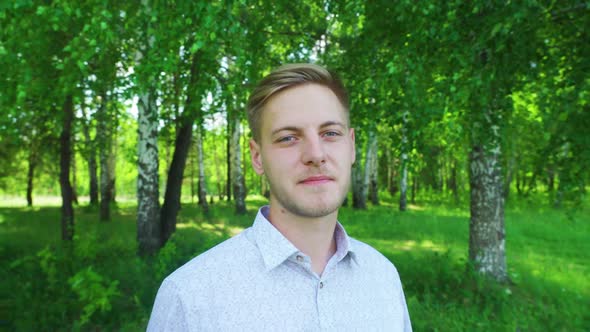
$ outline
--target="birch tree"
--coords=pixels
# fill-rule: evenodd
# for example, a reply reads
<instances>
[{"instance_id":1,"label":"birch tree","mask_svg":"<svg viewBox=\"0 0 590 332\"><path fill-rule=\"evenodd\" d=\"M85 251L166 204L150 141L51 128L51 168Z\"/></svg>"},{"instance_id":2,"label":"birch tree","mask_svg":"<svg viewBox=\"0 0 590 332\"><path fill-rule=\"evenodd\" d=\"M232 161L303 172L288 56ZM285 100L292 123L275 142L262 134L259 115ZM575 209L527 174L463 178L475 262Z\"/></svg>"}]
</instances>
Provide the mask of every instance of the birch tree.
<instances>
[{"instance_id":1,"label":"birch tree","mask_svg":"<svg viewBox=\"0 0 590 332\"><path fill-rule=\"evenodd\" d=\"M109 115L107 95L104 91L100 96L99 107L97 114L97 138L99 149L100 177L100 202L99 217L101 221L106 221L110 220L110 206L112 189L111 180L112 176L111 173L112 169L109 164L112 152L112 123Z\"/></svg>"},{"instance_id":2,"label":"birch tree","mask_svg":"<svg viewBox=\"0 0 590 332\"><path fill-rule=\"evenodd\" d=\"M203 149L203 138L204 130L202 125L198 125L196 135L195 144L197 152L198 170L198 182L197 186L198 198L198 204L202 208L204 213L207 214L209 213L209 206L207 200L207 191L206 184L205 167Z\"/></svg>"},{"instance_id":3,"label":"birch tree","mask_svg":"<svg viewBox=\"0 0 590 332\"><path fill-rule=\"evenodd\" d=\"M373 205L379 205L378 188L378 134L376 128L369 131L369 135L367 151L366 158L367 161L365 169L366 174L367 178L368 198Z\"/></svg>"},{"instance_id":4,"label":"birch tree","mask_svg":"<svg viewBox=\"0 0 590 332\"><path fill-rule=\"evenodd\" d=\"M241 126L239 118L236 116L232 116L232 121L227 125L231 126L231 136L230 146L231 156L232 188L235 205L235 210L237 214L246 214L245 195L245 184L242 166L241 157L240 136L241 138Z\"/></svg>"},{"instance_id":5,"label":"birch tree","mask_svg":"<svg viewBox=\"0 0 590 332\"><path fill-rule=\"evenodd\" d=\"M84 143L82 151L83 154L88 166L89 194L89 201L90 205L96 205L99 203L98 184L98 168L97 168L95 140L91 138L90 130L92 121L87 113L86 105L83 100L80 107L82 115L80 121L82 128L82 132L84 139Z\"/></svg>"},{"instance_id":6,"label":"birch tree","mask_svg":"<svg viewBox=\"0 0 590 332\"><path fill-rule=\"evenodd\" d=\"M407 201L408 179L409 150L408 125L408 120L409 114L408 110L404 110L401 117L402 118L401 131L401 138L400 149L401 153L400 160L400 183L399 188L400 192L399 205L399 211L407 211Z\"/></svg>"},{"instance_id":7,"label":"birch tree","mask_svg":"<svg viewBox=\"0 0 590 332\"><path fill-rule=\"evenodd\" d=\"M158 111L156 103L156 75L150 67L153 55L150 51L154 48L156 30L152 21L151 5L149 0L143 0L137 18L138 24L137 29L138 43L135 55L135 64L138 75L136 82L138 94L138 160L137 199L138 203L137 214L137 237L139 249L141 255L152 254L160 248L162 231L160 223L159 180L158 170L159 168L158 147Z\"/></svg>"}]
</instances>

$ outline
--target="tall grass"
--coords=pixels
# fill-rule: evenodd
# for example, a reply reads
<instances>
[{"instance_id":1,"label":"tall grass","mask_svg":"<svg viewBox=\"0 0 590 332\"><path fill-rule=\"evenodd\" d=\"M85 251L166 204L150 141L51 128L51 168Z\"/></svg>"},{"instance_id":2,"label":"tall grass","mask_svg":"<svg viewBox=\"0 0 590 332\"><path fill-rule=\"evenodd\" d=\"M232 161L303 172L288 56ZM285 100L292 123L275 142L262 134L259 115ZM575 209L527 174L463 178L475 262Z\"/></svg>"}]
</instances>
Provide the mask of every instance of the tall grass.
<instances>
[{"instance_id":1,"label":"tall grass","mask_svg":"<svg viewBox=\"0 0 590 332\"><path fill-rule=\"evenodd\" d=\"M413 325L415 331L590 331L590 240L590 215L587 204L574 213L566 213L532 201L514 201L509 204L506 214L507 259L511 284L497 284L471 272L467 262L469 216L467 207L425 198L405 212L399 212L392 198L385 197L381 205L364 210L342 209L339 218L351 236L370 244L379 250L395 264L402 278ZM155 257L141 258L136 257L135 204L121 203L113 207L113 221L104 223L98 222L98 210L88 207L77 207L76 212L76 238L69 247L60 242L59 207L53 206L26 208L14 203L0 208L0 238L1 278L0 327L10 330L141 330L145 328L157 288L164 277L189 259L238 232L252 223L258 206L266 203L263 197L249 197L247 215L235 216L230 202L215 202L209 215L204 215L196 205L185 204L180 214L177 231L167 245Z\"/></svg>"}]
</instances>

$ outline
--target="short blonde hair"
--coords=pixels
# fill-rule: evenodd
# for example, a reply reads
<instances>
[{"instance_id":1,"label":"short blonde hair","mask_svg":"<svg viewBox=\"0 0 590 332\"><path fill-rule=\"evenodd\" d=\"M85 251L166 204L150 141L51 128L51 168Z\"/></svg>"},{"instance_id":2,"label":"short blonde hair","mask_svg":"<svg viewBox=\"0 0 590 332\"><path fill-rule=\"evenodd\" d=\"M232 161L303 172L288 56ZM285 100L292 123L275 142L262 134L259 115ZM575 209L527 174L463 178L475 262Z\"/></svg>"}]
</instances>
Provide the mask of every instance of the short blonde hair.
<instances>
[{"instance_id":1,"label":"short blonde hair","mask_svg":"<svg viewBox=\"0 0 590 332\"><path fill-rule=\"evenodd\" d=\"M342 105L346 113L348 119L349 108L347 92L339 78L333 73L321 66L313 64L301 63L284 65L274 70L257 84L250 96L247 107L248 121L254 140L259 142L260 138L260 127L263 108L270 98L280 92L293 87L305 84L317 84L329 88L336 96Z\"/></svg>"}]
</instances>

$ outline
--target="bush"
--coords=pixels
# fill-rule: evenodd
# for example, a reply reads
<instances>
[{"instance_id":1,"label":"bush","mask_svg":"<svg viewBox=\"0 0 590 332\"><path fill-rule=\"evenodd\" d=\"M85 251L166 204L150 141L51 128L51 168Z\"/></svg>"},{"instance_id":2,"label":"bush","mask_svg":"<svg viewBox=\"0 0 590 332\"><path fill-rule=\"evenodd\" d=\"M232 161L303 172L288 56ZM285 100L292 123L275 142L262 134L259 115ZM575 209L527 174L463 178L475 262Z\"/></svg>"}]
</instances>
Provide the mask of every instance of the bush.
<instances>
[{"instance_id":1,"label":"bush","mask_svg":"<svg viewBox=\"0 0 590 332\"><path fill-rule=\"evenodd\" d=\"M73 291L78 295L78 299L82 307L82 313L79 320L73 324L77 327L81 327L88 323L95 312L108 313L112 310L111 300L113 297L121 295L117 288L118 281L110 281L106 278L93 270L91 266L80 271L70 278L68 281Z\"/></svg>"}]
</instances>

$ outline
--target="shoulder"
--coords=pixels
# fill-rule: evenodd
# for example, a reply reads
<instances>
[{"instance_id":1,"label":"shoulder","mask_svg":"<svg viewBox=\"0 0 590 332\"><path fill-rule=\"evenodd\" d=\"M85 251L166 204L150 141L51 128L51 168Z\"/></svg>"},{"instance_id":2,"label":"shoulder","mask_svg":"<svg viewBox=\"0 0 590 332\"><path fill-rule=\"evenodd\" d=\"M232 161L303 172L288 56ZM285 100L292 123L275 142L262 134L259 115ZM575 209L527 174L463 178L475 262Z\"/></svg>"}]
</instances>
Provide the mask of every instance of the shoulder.
<instances>
[{"instance_id":1,"label":"shoulder","mask_svg":"<svg viewBox=\"0 0 590 332\"><path fill-rule=\"evenodd\" d=\"M189 261L164 279L157 293L147 331L174 330L187 330L189 325L204 324L198 326L206 327L206 322L198 322L196 317L209 317L204 313L210 313L219 301L226 300L236 293L236 289L240 284L239 280L249 273L252 274L253 268L260 264L261 258L257 257L257 249L245 234L248 230L221 243Z\"/></svg>"},{"instance_id":2,"label":"shoulder","mask_svg":"<svg viewBox=\"0 0 590 332\"><path fill-rule=\"evenodd\" d=\"M353 238L349 238L352 249L355 256L355 259L361 268L376 273L385 274L396 279L399 279L399 275L395 266L390 260L377 250L371 246L363 242Z\"/></svg>"},{"instance_id":3,"label":"shoulder","mask_svg":"<svg viewBox=\"0 0 590 332\"><path fill-rule=\"evenodd\" d=\"M227 282L234 277L256 265L260 260L256 247L248 238L245 233L249 231L249 228L243 232L229 239L224 241L212 248L192 259L172 273L166 278L166 282L174 284L184 291L197 288L204 288L209 287L216 283Z\"/></svg>"}]
</instances>

